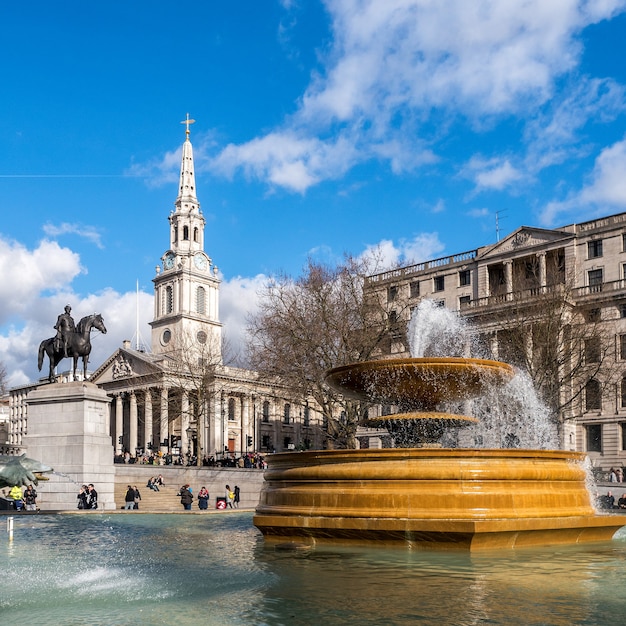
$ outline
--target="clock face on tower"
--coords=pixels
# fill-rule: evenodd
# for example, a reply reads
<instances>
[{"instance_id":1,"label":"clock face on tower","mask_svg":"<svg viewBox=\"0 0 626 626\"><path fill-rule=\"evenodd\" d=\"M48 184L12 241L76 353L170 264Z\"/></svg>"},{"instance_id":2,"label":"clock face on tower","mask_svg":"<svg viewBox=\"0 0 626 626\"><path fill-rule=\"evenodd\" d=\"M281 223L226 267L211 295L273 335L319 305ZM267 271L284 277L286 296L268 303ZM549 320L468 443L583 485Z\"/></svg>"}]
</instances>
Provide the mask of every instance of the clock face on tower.
<instances>
[{"instance_id":1,"label":"clock face on tower","mask_svg":"<svg viewBox=\"0 0 626 626\"><path fill-rule=\"evenodd\" d=\"M164 267L167 271L167 269L172 269L174 265L175 257L172 253L169 253L164 259Z\"/></svg>"},{"instance_id":2,"label":"clock face on tower","mask_svg":"<svg viewBox=\"0 0 626 626\"><path fill-rule=\"evenodd\" d=\"M197 269L201 270L205 270L207 266L207 261L206 257L202 254L201 253L197 253L194 257L194 263Z\"/></svg>"}]
</instances>

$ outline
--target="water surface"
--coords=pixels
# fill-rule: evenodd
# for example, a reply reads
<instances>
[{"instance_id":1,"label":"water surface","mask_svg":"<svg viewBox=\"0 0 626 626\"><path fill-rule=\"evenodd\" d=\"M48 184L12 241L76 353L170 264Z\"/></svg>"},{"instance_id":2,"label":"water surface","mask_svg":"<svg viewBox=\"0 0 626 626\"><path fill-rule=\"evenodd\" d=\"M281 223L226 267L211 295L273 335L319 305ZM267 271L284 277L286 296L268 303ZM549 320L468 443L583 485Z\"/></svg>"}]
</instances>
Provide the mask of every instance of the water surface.
<instances>
[{"instance_id":1,"label":"water surface","mask_svg":"<svg viewBox=\"0 0 626 626\"><path fill-rule=\"evenodd\" d=\"M307 551L285 551L266 546L252 523L251 512L202 515L141 515L131 514L14 516L14 541L9 542L4 518L0 518L0 563L3 573L0 589L0 620L3 626L27 623L77 625L176 624L268 625L471 624L617 624L626 611L626 534L622 530L612 542L475 555L361 547L318 548Z\"/></svg>"}]
</instances>

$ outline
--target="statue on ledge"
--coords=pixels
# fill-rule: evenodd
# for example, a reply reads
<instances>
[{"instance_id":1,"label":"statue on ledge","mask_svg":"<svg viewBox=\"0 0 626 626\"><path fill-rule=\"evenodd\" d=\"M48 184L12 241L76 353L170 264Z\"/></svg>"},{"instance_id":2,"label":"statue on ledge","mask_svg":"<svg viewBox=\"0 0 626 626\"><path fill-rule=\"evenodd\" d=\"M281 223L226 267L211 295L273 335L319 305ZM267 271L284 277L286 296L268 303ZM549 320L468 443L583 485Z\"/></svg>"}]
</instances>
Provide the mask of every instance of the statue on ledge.
<instances>
[{"instance_id":1,"label":"statue on ledge","mask_svg":"<svg viewBox=\"0 0 626 626\"><path fill-rule=\"evenodd\" d=\"M45 353L49 358L49 382L55 382L54 370L60 361L66 358L73 358L73 375L75 381L78 359L82 356L84 379L87 380L87 367L91 350L90 331L95 328L105 335L107 331L101 315L96 313L82 318L76 326L71 315L71 307L68 303L65 307L65 312L59 316L54 327L57 331L56 336L42 341L38 351L38 367L41 371Z\"/></svg>"}]
</instances>

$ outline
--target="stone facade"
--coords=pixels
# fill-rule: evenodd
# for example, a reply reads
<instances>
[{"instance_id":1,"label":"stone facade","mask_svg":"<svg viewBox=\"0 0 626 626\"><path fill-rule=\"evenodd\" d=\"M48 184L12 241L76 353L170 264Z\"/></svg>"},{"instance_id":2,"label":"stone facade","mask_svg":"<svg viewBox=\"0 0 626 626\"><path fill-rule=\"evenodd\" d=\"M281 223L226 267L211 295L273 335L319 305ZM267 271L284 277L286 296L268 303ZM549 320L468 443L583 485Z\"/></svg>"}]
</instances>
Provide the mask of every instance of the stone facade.
<instances>
[{"instance_id":1,"label":"stone facade","mask_svg":"<svg viewBox=\"0 0 626 626\"><path fill-rule=\"evenodd\" d=\"M561 394L573 399L559 415L562 448L586 452L598 468L622 467L626 460L626 212L552 230L522 227L495 244L370 276L365 290L387 302L388 313L397 323L397 332L391 335L381 356L408 356L405 328L412 311L422 299L428 298L470 320L476 329L492 342L492 357L507 359L503 338L507 327L518 322L512 311L540 302L542 297L556 290L566 291L569 318L599 328L602 345L595 348L602 356L602 374L598 370L596 382L593 372L595 360L588 346L580 345L577 349L587 353L587 377L564 379ZM529 350L541 346L541 337L528 336ZM581 380L586 387L572 388Z\"/></svg>"}]
</instances>

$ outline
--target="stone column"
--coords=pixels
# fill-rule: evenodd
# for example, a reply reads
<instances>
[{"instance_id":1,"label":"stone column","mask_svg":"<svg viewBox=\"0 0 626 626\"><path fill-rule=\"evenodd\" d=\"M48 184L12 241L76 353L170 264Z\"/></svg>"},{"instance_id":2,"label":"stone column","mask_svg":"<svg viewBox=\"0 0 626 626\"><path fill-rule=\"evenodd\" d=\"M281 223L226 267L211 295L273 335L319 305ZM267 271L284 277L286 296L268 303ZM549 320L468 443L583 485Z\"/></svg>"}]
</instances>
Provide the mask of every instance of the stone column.
<instances>
[{"instance_id":1,"label":"stone column","mask_svg":"<svg viewBox=\"0 0 626 626\"><path fill-rule=\"evenodd\" d=\"M116 454L121 455L123 452L123 403L121 394L117 394L115 397L115 446ZM119 440L122 436L122 441Z\"/></svg>"},{"instance_id":2,"label":"stone column","mask_svg":"<svg viewBox=\"0 0 626 626\"><path fill-rule=\"evenodd\" d=\"M511 295L513 291L513 282L512 261L505 261L504 264L505 281L506 287L506 299L509 300L511 299Z\"/></svg>"},{"instance_id":3,"label":"stone column","mask_svg":"<svg viewBox=\"0 0 626 626\"><path fill-rule=\"evenodd\" d=\"M539 266L539 275L540 285L543 291L547 284L547 275L546 258L546 254L547 253L543 252L538 254Z\"/></svg>"},{"instance_id":4,"label":"stone column","mask_svg":"<svg viewBox=\"0 0 626 626\"><path fill-rule=\"evenodd\" d=\"M131 455L135 457L138 444L138 422L137 399L135 392L131 390L130 395L130 409L129 432L129 450Z\"/></svg>"},{"instance_id":5,"label":"stone column","mask_svg":"<svg viewBox=\"0 0 626 626\"><path fill-rule=\"evenodd\" d=\"M183 460L186 461L186 456L190 451L190 444L187 432L190 420L189 417L189 396L187 390L181 390L181 445L180 452L183 456Z\"/></svg>"},{"instance_id":6,"label":"stone column","mask_svg":"<svg viewBox=\"0 0 626 626\"><path fill-rule=\"evenodd\" d=\"M250 418L249 403L249 399L246 394L242 399L241 433L240 437L241 441L241 451L243 455L248 451L247 442L247 437L250 432L249 426Z\"/></svg>"},{"instance_id":7,"label":"stone column","mask_svg":"<svg viewBox=\"0 0 626 626\"><path fill-rule=\"evenodd\" d=\"M169 447L169 422L168 405L169 393L168 389L165 387L161 389L160 402L160 443L161 451L165 454ZM163 441L168 441L164 446Z\"/></svg>"},{"instance_id":8,"label":"stone column","mask_svg":"<svg viewBox=\"0 0 626 626\"><path fill-rule=\"evenodd\" d=\"M151 389L149 388L145 390L144 407L144 415L145 419L144 430L144 446L147 452L147 444L151 442L153 446L152 450L157 449L154 447L153 434L153 417L152 402Z\"/></svg>"}]
</instances>

